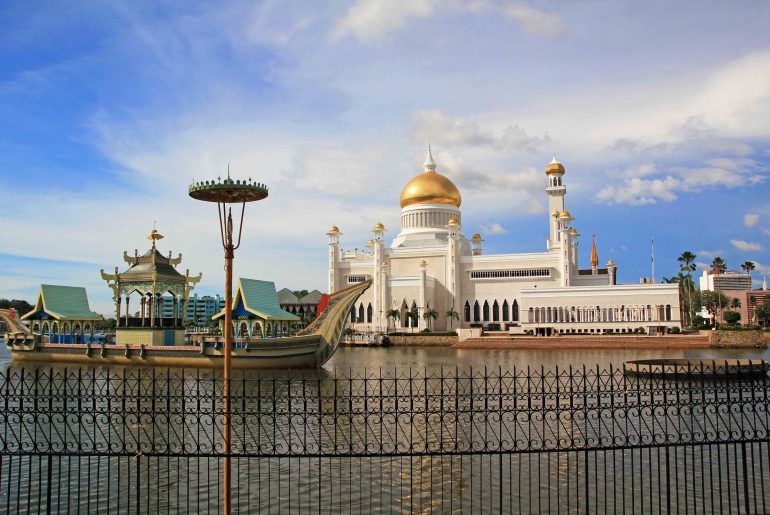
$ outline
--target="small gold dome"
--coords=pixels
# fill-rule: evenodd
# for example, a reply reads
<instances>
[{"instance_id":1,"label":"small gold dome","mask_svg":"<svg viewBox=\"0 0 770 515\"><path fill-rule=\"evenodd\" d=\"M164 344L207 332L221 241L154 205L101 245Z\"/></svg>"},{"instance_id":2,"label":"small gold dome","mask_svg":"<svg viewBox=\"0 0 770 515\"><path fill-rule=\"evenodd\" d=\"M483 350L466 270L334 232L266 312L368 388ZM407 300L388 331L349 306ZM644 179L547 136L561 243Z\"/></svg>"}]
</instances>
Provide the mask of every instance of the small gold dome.
<instances>
[{"instance_id":1,"label":"small gold dome","mask_svg":"<svg viewBox=\"0 0 770 515\"><path fill-rule=\"evenodd\" d=\"M456 219L452 218L450 218L448 222L448 225L459 225L458 221Z\"/></svg>"},{"instance_id":2,"label":"small gold dome","mask_svg":"<svg viewBox=\"0 0 770 515\"><path fill-rule=\"evenodd\" d=\"M338 227L336 226L332 226L328 229L327 233L330 234L337 234L340 232Z\"/></svg>"},{"instance_id":3,"label":"small gold dome","mask_svg":"<svg viewBox=\"0 0 770 515\"><path fill-rule=\"evenodd\" d=\"M383 224L381 223L377 223L374 227L374 231L383 231L385 228Z\"/></svg>"},{"instance_id":4,"label":"small gold dome","mask_svg":"<svg viewBox=\"0 0 770 515\"><path fill-rule=\"evenodd\" d=\"M572 217L570 213L569 212L565 210L566 211L561 211L559 214L559 219L572 219Z\"/></svg>"},{"instance_id":5,"label":"small gold dome","mask_svg":"<svg viewBox=\"0 0 770 515\"><path fill-rule=\"evenodd\" d=\"M574 237L578 236L578 234L577 230L573 227L569 232L570 235Z\"/></svg>"},{"instance_id":6,"label":"small gold dome","mask_svg":"<svg viewBox=\"0 0 770 515\"><path fill-rule=\"evenodd\" d=\"M479 241L483 239L479 233L474 233L476 234L473 234L471 239L475 241Z\"/></svg>"},{"instance_id":7,"label":"small gold dome","mask_svg":"<svg viewBox=\"0 0 770 515\"><path fill-rule=\"evenodd\" d=\"M554 153L553 160L547 166L545 172L548 175L558 173L564 174L565 170L564 166L559 162L558 162Z\"/></svg>"},{"instance_id":8,"label":"small gold dome","mask_svg":"<svg viewBox=\"0 0 770 515\"><path fill-rule=\"evenodd\" d=\"M607 264L608 267L611 267L616 265L614 261L611 259L610 259Z\"/></svg>"},{"instance_id":9,"label":"small gold dome","mask_svg":"<svg viewBox=\"0 0 770 515\"><path fill-rule=\"evenodd\" d=\"M368 247L373 247L375 245L375 241L372 239L371 238L368 242Z\"/></svg>"}]
</instances>

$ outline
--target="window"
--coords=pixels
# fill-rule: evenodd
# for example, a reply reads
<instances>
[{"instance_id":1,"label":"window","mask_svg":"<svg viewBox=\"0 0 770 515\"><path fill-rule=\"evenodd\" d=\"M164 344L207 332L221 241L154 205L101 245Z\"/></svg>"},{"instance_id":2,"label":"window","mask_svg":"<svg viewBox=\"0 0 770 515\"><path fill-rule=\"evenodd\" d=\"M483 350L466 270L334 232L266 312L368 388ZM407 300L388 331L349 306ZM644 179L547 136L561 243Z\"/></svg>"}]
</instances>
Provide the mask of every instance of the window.
<instances>
[{"instance_id":1,"label":"window","mask_svg":"<svg viewBox=\"0 0 770 515\"><path fill-rule=\"evenodd\" d=\"M506 279L550 277L551 275L550 269L544 268L546 269L519 269L513 270L509 269L505 270L490 270L470 271L470 277L473 280Z\"/></svg>"},{"instance_id":2,"label":"window","mask_svg":"<svg viewBox=\"0 0 770 515\"><path fill-rule=\"evenodd\" d=\"M470 306L468 301L465 302L464 311L464 321L466 322L470 322Z\"/></svg>"},{"instance_id":3,"label":"window","mask_svg":"<svg viewBox=\"0 0 770 515\"><path fill-rule=\"evenodd\" d=\"M502 319L505 323L506 322L510 320L509 315L509 306L507 300L505 300L502 307Z\"/></svg>"},{"instance_id":4,"label":"window","mask_svg":"<svg viewBox=\"0 0 770 515\"><path fill-rule=\"evenodd\" d=\"M513 305L513 311L512 320L515 321L519 321L519 306L517 300L514 300Z\"/></svg>"},{"instance_id":5,"label":"window","mask_svg":"<svg viewBox=\"0 0 770 515\"><path fill-rule=\"evenodd\" d=\"M367 279L364 275L352 275L347 277L347 280L348 284L351 284L363 282Z\"/></svg>"},{"instance_id":6,"label":"window","mask_svg":"<svg viewBox=\"0 0 770 515\"><path fill-rule=\"evenodd\" d=\"M358 322L362 323L365 321L364 308L363 304L361 304L359 305L358 316Z\"/></svg>"},{"instance_id":7,"label":"window","mask_svg":"<svg viewBox=\"0 0 770 515\"><path fill-rule=\"evenodd\" d=\"M367 308L367 321L368 323L372 323L373 319L373 309L371 304L369 304Z\"/></svg>"},{"instance_id":8,"label":"window","mask_svg":"<svg viewBox=\"0 0 770 515\"><path fill-rule=\"evenodd\" d=\"M486 322L490 321L489 305L487 301L485 301L483 307L483 320Z\"/></svg>"},{"instance_id":9,"label":"window","mask_svg":"<svg viewBox=\"0 0 770 515\"><path fill-rule=\"evenodd\" d=\"M495 300L493 304L492 313L492 318L493 322L498 322L500 321L499 310L499 306L497 301Z\"/></svg>"},{"instance_id":10,"label":"window","mask_svg":"<svg viewBox=\"0 0 770 515\"><path fill-rule=\"evenodd\" d=\"M474 316L474 322L476 322L480 321L481 317L480 316L480 307L477 300L476 302L475 300L474 307L474 312L473 310Z\"/></svg>"}]
</instances>

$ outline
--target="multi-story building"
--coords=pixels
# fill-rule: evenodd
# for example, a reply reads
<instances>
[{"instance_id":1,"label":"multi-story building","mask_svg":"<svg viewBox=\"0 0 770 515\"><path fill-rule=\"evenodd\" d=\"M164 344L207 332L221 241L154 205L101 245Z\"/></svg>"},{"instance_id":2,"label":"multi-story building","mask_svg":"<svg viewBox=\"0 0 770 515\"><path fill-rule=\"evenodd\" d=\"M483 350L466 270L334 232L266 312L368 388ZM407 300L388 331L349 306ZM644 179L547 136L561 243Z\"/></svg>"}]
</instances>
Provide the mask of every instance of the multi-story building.
<instances>
[{"instance_id":1,"label":"multi-story building","mask_svg":"<svg viewBox=\"0 0 770 515\"><path fill-rule=\"evenodd\" d=\"M194 294L188 300L184 320L209 320L223 309L224 309L225 299L219 295L213 296L208 295L200 296ZM173 298L163 297L162 312L164 318L174 318L174 305ZM181 303L177 303L177 307L178 311L177 316L181 318L182 313L182 308Z\"/></svg>"},{"instance_id":2,"label":"multi-story building","mask_svg":"<svg viewBox=\"0 0 770 515\"><path fill-rule=\"evenodd\" d=\"M699 281L700 291L746 291L751 290L752 281L750 274L742 273L735 271L726 271L725 273L715 274L710 270L704 269Z\"/></svg>"}]
</instances>

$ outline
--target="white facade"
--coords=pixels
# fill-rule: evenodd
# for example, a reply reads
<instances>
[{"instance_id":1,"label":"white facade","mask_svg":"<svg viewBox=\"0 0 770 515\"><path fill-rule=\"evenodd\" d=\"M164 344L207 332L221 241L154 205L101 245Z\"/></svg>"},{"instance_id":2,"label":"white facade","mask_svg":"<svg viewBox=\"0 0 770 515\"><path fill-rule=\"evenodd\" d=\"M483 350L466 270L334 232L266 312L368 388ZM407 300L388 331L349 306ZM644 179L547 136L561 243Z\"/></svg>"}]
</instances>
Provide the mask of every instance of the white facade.
<instances>
[{"instance_id":1,"label":"white facade","mask_svg":"<svg viewBox=\"0 0 770 515\"><path fill-rule=\"evenodd\" d=\"M565 208L564 167L554 159L546 169L545 191L548 198L548 237L544 252L484 255L483 240L477 233L470 240L462 233L459 191L449 180L437 173L429 150L424 171L407 184L401 196L401 229L387 247L383 224L375 225L368 250L345 251L341 249L339 228L329 229L329 293L334 292L366 279L373 279L373 285L357 302L350 315L351 327L362 332L381 332L388 327L423 329L429 325L439 331L462 327L482 327L520 333L531 331L538 334L633 332L640 329L653 333L680 326L678 286L665 284L616 285L616 264L610 260L604 268L599 268L595 242L592 246L591 268L580 269L578 265L578 233L572 226L573 218ZM429 322L423 316L427 310L436 311L437 318ZM459 314L459 321L446 315L450 310ZM398 318L386 316L393 309L399 312ZM416 323L409 315L410 311L418 313Z\"/></svg>"}]
</instances>

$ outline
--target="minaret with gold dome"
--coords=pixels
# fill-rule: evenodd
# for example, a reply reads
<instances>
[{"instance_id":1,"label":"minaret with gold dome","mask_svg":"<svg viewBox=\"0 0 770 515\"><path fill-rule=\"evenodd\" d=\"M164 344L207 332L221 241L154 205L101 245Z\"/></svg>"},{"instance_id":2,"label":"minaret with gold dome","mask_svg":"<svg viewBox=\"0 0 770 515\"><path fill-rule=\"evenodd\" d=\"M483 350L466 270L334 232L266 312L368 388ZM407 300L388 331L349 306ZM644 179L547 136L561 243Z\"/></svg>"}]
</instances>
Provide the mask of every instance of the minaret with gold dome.
<instances>
[{"instance_id":1,"label":"minaret with gold dome","mask_svg":"<svg viewBox=\"0 0 770 515\"><path fill-rule=\"evenodd\" d=\"M560 240L559 235L559 220L564 213L569 214L565 209L565 204L564 197L566 194L566 186L562 183L565 172L565 167L559 162L554 153L552 161L547 166L545 170L548 181L546 192L548 196L548 208L550 232L548 246L549 250L557 245Z\"/></svg>"}]
</instances>

